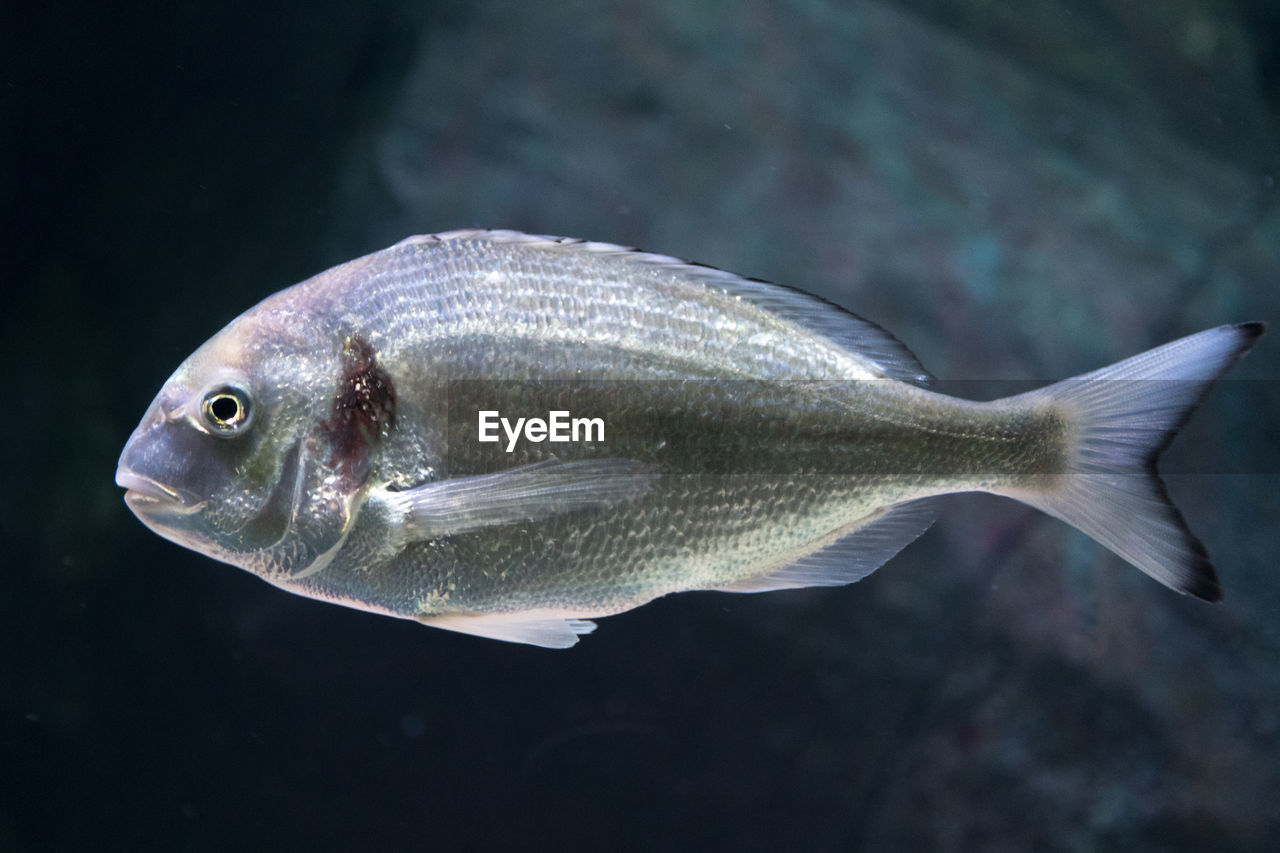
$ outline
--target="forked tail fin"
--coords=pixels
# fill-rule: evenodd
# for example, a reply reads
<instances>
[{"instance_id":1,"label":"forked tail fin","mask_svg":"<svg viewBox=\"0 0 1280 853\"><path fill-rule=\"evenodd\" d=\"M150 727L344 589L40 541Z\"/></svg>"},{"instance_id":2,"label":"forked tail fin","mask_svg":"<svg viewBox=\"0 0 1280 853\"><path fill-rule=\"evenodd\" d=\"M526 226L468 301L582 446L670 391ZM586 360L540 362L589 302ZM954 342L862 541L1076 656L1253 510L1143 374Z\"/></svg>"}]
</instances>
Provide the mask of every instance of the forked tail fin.
<instances>
[{"instance_id":1,"label":"forked tail fin","mask_svg":"<svg viewBox=\"0 0 1280 853\"><path fill-rule=\"evenodd\" d=\"M1179 510L1171 502L1156 469L1156 461L1213 383L1247 352L1266 328L1262 322L1217 327L1170 343L1115 364L1014 398L1025 405L1049 402L1070 422L1071 443L1066 474L1045 477L1042 488L1001 491L1071 524L1170 588L1210 601L1221 600L1219 581L1203 545L1189 530Z\"/></svg>"}]
</instances>

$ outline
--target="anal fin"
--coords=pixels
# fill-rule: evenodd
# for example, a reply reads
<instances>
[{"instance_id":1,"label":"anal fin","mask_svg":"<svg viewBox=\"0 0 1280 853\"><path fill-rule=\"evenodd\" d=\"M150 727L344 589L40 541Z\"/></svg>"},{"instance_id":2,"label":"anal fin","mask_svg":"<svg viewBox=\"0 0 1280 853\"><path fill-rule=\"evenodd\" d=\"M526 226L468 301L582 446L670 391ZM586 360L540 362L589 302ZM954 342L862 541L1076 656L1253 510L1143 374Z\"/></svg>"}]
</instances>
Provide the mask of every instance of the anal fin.
<instances>
[{"instance_id":1,"label":"anal fin","mask_svg":"<svg viewBox=\"0 0 1280 853\"><path fill-rule=\"evenodd\" d=\"M832 543L787 565L715 589L728 592L751 593L793 588L846 585L863 579L889 560L928 529L934 521L935 515L932 499L920 499L881 510L856 522L849 531Z\"/></svg>"}]
</instances>

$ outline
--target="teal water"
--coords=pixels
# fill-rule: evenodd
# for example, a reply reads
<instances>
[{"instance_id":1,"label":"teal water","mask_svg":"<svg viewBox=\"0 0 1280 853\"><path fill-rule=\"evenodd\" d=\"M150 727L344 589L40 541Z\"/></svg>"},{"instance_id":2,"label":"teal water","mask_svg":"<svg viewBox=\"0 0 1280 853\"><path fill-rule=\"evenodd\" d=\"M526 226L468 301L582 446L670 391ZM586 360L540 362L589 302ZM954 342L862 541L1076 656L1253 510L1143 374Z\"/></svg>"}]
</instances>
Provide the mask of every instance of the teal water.
<instances>
[{"instance_id":1,"label":"teal water","mask_svg":"<svg viewBox=\"0 0 1280 853\"><path fill-rule=\"evenodd\" d=\"M330 265L415 233L481 225L628 243L807 289L885 325L943 380L1052 380L1082 372L1213 324L1280 317L1280 18L1268 2L1064 2L514 3L480 3L190 4L120 13L71 2L5 25L4 127L7 299L0 342L9 365L0 523L9 588L0 603L5 630L0 850L452 849L1011 850L1278 850L1280 845L1280 574L1276 573L1280 350L1272 330L1169 450L1170 490L1215 560L1227 597L1216 607L1173 595L1061 524L996 498L956 498L933 531L868 580L851 587L756 596L686 595L613 618L569 653L512 647L305 601L157 539L130 516L112 479L117 453L160 384L194 346L263 296Z\"/></svg>"}]
</instances>

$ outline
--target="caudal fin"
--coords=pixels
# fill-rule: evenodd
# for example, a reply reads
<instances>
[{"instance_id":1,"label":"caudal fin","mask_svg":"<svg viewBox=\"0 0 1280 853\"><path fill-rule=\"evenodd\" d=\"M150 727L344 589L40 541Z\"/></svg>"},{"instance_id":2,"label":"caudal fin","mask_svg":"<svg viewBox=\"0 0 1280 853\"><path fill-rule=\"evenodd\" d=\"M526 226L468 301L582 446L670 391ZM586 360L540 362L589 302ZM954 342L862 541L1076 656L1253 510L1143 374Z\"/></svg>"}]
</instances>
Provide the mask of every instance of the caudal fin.
<instances>
[{"instance_id":1,"label":"caudal fin","mask_svg":"<svg viewBox=\"0 0 1280 853\"><path fill-rule=\"evenodd\" d=\"M1046 398L1068 419L1072 440L1067 474L1046 478L1043 488L1003 492L1075 526L1169 588L1210 601L1221 600L1221 587L1204 547L1190 531L1178 509L1172 503L1156 469L1156 461L1213 383L1247 352L1266 328L1262 322L1217 327L1173 342L1096 371L1022 395L1018 402L1043 403Z\"/></svg>"}]
</instances>

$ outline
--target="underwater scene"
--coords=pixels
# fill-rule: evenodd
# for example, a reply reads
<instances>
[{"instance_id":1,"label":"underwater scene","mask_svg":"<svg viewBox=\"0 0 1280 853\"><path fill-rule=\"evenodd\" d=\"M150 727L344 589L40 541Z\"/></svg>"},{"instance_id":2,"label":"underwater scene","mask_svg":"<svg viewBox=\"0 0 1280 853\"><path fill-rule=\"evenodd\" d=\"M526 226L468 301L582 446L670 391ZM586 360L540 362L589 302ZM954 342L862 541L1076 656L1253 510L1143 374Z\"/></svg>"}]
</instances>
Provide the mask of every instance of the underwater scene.
<instances>
[{"instance_id":1,"label":"underwater scene","mask_svg":"<svg viewBox=\"0 0 1280 853\"><path fill-rule=\"evenodd\" d=\"M52 6L3 27L7 300L0 343L16 380L8 395L0 524L6 571L0 850L364 850L1263 851L1280 849L1280 349L1280 8L1267 0L1029 0L381 2Z\"/></svg>"}]
</instances>

